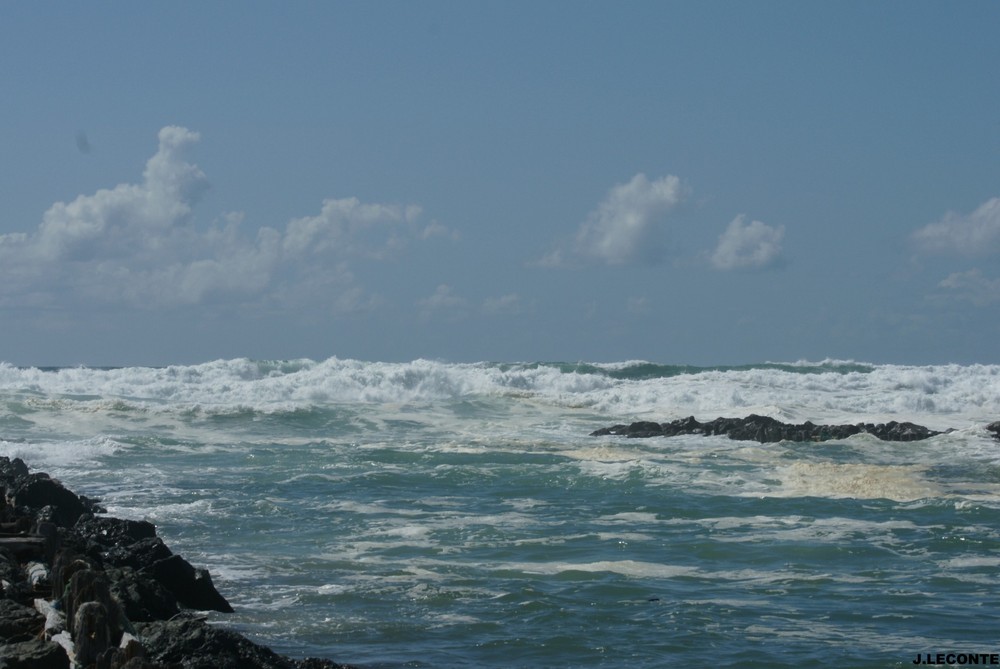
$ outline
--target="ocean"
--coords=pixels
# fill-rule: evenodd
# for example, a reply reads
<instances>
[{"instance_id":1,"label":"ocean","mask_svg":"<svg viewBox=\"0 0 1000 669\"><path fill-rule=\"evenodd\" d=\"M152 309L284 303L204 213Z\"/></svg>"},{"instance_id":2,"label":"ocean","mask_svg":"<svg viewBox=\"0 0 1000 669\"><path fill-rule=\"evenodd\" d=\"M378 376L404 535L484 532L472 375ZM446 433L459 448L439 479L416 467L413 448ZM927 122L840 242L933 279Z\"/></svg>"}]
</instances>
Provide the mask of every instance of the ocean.
<instances>
[{"instance_id":1,"label":"ocean","mask_svg":"<svg viewBox=\"0 0 1000 669\"><path fill-rule=\"evenodd\" d=\"M112 516L152 520L169 547L210 572L237 612L210 618L292 657L318 656L371 669L518 667L903 667L944 654L957 662L1000 652L1000 445L983 427L1000 418L1000 365L903 366L837 361L754 364L712 368L629 361L617 363L382 363L333 358L326 360L257 361L240 359L158 368L26 368L0 363L0 455L23 458L33 470L47 471L79 494L100 498ZM754 413L789 422L839 423L909 421L949 432L924 441L891 444L863 434L842 441L762 444L695 435L645 439L588 436L596 428L639 420L740 417Z\"/></svg>"}]
</instances>

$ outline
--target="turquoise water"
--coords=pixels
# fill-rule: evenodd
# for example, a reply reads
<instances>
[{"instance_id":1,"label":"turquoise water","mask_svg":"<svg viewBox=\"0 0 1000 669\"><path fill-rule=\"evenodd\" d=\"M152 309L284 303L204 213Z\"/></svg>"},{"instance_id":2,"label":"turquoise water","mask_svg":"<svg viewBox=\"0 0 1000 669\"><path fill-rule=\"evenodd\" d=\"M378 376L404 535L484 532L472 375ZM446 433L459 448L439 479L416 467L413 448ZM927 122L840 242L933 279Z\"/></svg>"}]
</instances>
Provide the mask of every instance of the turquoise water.
<instances>
[{"instance_id":1,"label":"turquoise water","mask_svg":"<svg viewBox=\"0 0 1000 669\"><path fill-rule=\"evenodd\" d=\"M912 666L917 653L996 653L1000 605L1000 445L981 428L1000 417L1000 369L992 366L899 367L840 362L755 365L707 369L667 365L370 363L335 360L270 363L236 360L165 369L37 370L0 365L0 454L21 457L84 494L101 497L113 515L153 520L170 547L209 570L237 613L211 617L293 657L322 656L364 667L531 667L798 666L828 663L853 667ZM760 444L697 436L641 440L587 436L595 428L636 419L712 418L752 413L797 421L909 420L952 432L923 442L890 444L862 435L841 442Z\"/></svg>"}]
</instances>

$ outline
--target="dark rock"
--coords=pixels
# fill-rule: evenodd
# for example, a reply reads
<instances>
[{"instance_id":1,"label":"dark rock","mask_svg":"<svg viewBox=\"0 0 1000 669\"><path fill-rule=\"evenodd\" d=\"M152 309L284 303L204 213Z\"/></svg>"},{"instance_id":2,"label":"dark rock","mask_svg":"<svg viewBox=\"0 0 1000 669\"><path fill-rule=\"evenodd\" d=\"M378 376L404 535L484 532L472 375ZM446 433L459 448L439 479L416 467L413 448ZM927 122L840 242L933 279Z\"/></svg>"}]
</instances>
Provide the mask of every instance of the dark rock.
<instances>
[{"instance_id":1,"label":"dark rock","mask_svg":"<svg viewBox=\"0 0 1000 669\"><path fill-rule=\"evenodd\" d=\"M874 430L868 431L883 440L892 441L913 441L925 439L940 433L932 431L925 427L907 422L899 423L892 421L888 423L877 425Z\"/></svg>"},{"instance_id":2,"label":"dark rock","mask_svg":"<svg viewBox=\"0 0 1000 669\"><path fill-rule=\"evenodd\" d=\"M59 645L53 642L40 640L34 640L17 643L4 644L0 645L0 669L69 669L70 661L64 649Z\"/></svg>"},{"instance_id":3,"label":"dark rock","mask_svg":"<svg viewBox=\"0 0 1000 669\"><path fill-rule=\"evenodd\" d=\"M0 459L0 482L5 487L9 488L14 483L20 479L27 477L29 474L29 470L27 466L19 457L12 460L3 455Z\"/></svg>"},{"instance_id":4,"label":"dark rock","mask_svg":"<svg viewBox=\"0 0 1000 669\"><path fill-rule=\"evenodd\" d=\"M234 632L212 626L200 620L176 620L140 624L135 627L143 641L150 658L161 663L177 663L188 669L295 669L293 662L269 649L254 643Z\"/></svg>"},{"instance_id":5,"label":"dark rock","mask_svg":"<svg viewBox=\"0 0 1000 669\"><path fill-rule=\"evenodd\" d=\"M156 580L140 575L130 566L116 569L109 569L105 571L110 583L110 592L120 604L127 619L133 622L145 622L170 619L179 613L176 597Z\"/></svg>"},{"instance_id":6,"label":"dark rock","mask_svg":"<svg viewBox=\"0 0 1000 669\"><path fill-rule=\"evenodd\" d=\"M118 603L111 595L107 576L101 571L93 569L82 569L73 573L62 603L67 619L74 626L73 633L74 640L79 632L78 625L93 622L93 614L88 618L81 618L78 612L84 608L90 609L89 604L96 602L103 607L105 623L110 645L117 645L128 624ZM95 630L90 630L91 634L97 634Z\"/></svg>"},{"instance_id":7,"label":"dark rock","mask_svg":"<svg viewBox=\"0 0 1000 669\"><path fill-rule=\"evenodd\" d=\"M33 608L8 599L0 599L0 639L7 643L29 640L39 635L44 626L45 618Z\"/></svg>"},{"instance_id":8,"label":"dark rock","mask_svg":"<svg viewBox=\"0 0 1000 669\"><path fill-rule=\"evenodd\" d=\"M98 501L75 495L45 473L31 473L21 460L0 457L0 531L8 536L0 552L0 580L4 581L0 609L0 668L68 669L71 663L61 645L45 640L65 626L73 639L79 666L93 669L342 669L347 666L321 659L292 660L256 644L237 633L213 627L199 619L180 618L179 604L193 609L232 612L232 607L215 588L208 570L197 569L168 548L158 536L152 523L98 516ZM45 598L51 597L52 621L28 606L47 581ZM24 573L27 568L37 577L34 589ZM145 635L140 641L125 632Z\"/></svg>"},{"instance_id":9,"label":"dark rock","mask_svg":"<svg viewBox=\"0 0 1000 669\"><path fill-rule=\"evenodd\" d=\"M732 439L770 443L784 441L824 441L834 439L845 439L858 433L869 433L883 440L892 441L912 441L925 439L942 433L911 423L901 423L841 425L817 425L808 421L801 424L787 424L771 417L752 414L744 418L717 418L706 423L699 422L693 416L662 424L646 421L636 422L629 425L616 425L594 431L591 436L619 435L634 438L696 434L709 435L726 435ZM1000 423L997 423L997 434L1000 439Z\"/></svg>"},{"instance_id":10,"label":"dark rock","mask_svg":"<svg viewBox=\"0 0 1000 669\"><path fill-rule=\"evenodd\" d=\"M156 530L154 525L147 521L138 521L88 514L79 519L73 529L76 533L92 539L105 546L114 546L118 545L127 546L144 539L151 539L156 537Z\"/></svg>"},{"instance_id":11,"label":"dark rock","mask_svg":"<svg viewBox=\"0 0 1000 669\"><path fill-rule=\"evenodd\" d=\"M347 665L338 664L332 661L327 659L308 658L306 659L294 661L294 666L298 669L353 669Z\"/></svg>"},{"instance_id":12,"label":"dark rock","mask_svg":"<svg viewBox=\"0 0 1000 669\"><path fill-rule=\"evenodd\" d=\"M53 562L52 571L52 580L54 599L60 599L65 595L73 574L81 570L94 569L98 566L81 557L72 550L63 550L58 553Z\"/></svg>"},{"instance_id":13,"label":"dark rock","mask_svg":"<svg viewBox=\"0 0 1000 669\"><path fill-rule=\"evenodd\" d=\"M136 638L130 638L127 643L123 642L122 647L106 650L97 660L95 669L175 669L166 665L154 662L148 659L145 648Z\"/></svg>"},{"instance_id":14,"label":"dark rock","mask_svg":"<svg viewBox=\"0 0 1000 669\"><path fill-rule=\"evenodd\" d=\"M14 583L22 578L20 565L16 557L12 552L5 548L0 547L0 580L10 583Z\"/></svg>"},{"instance_id":15,"label":"dark rock","mask_svg":"<svg viewBox=\"0 0 1000 669\"><path fill-rule=\"evenodd\" d=\"M612 426L598 429L591 433L590 436L627 436L628 425L618 424Z\"/></svg>"},{"instance_id":16,"label":"dark rock","mask_svg":"<svg viewBox=\"0 0 1000 669\"><path fill-rule=\"evenodd\" d=\"M158 536L140 540L130 544L113 546L102 555L105 562L110 565L117 567L127 566L138 570L148 567L161 560L171 557L173 553Z\"/></svg>"},{"instance_id":17,"label":"dark rock","mask_svg":"<svg viewBox=\"0 0 1000 669\"><path fill-rule=\"evenodd\" d=\"M279 655L267 648L254 643L234 632L209 625L201 620L189 619L137 624L136 628L143 640L148 656L159 663L180 665L185 669L355 669L351 666L339 664L325 659L310 658L303 660L293 660Z\"/></svg>"},{"instance_id":18,"label":"dark rock","mask_svg":"<svg viewBox=\"0 0 1000 669\"><path fill-rule=\"evenodd\" d=\"M17 506L23 506L33 509L40 510L46 507L55 507L51 513L51 521L62 527L71 527L79 517L88 511L87 507L78 496L64 487L59 481L50 478L47 474L35 473L17 481L13 489L13 503Z\"/></svg>"},{"instance_id":19,"label":"dark rock","mask_svg":"<svg viewBox=\"0 0 1000 669\"><path fill-rule=\"evenodd\" d=\"M645 437L660 436L663 432L661 425L655 422L642 421L634 423L629 426L628 436L640 438Z\"/></svg>"},{"instance_id":20,"label":"dark rock","mask_svg":"<svg viewBox=\"0 0 1000 669\"><path fill-rule=\"evenodd\" d=\"M992 433L993 437L1000 440L1000 421L996 421L986 426L986 430Z\"/></svg>"},{"instance_id":21,"label":"dark rock","mask_svg":"<svg viewBox=\"0 0 1000 669\"><path fill-rule=\"evenodd\" d=\"M176 669L176 667L153 662L145 658L141 658L137 657L128 659L124 663L116 662L117 658L112 657L107 669ZM101 666L97 669L103 669Z\"/></svg>"},{"instance_id":22,"label":"dark rock","mask_svg":"<svg viewBox=\"0 0 1000 669\"><path fill-rule=\"evenodd\" d=\"M227 613L233 612L231 605L216 589L207 570L195 568L179 555L172 555L141 569L140 574L151 576L173 594L181 605L192 609L217 611Z\"/></svg>"},{"instance_id":23,"label":"dark rock","mask_svg":"<svg viewBox=\"0 0 1000 669\"><path fill-rule=\"evenodd\" d=\"M96 663L99 657L112 647L113 641L113 631L108 610L104 604L98 601L88 601L79 606L76 611L73 623L73 635L75 662L84 668Z\"/></svg>"}]
</instances>

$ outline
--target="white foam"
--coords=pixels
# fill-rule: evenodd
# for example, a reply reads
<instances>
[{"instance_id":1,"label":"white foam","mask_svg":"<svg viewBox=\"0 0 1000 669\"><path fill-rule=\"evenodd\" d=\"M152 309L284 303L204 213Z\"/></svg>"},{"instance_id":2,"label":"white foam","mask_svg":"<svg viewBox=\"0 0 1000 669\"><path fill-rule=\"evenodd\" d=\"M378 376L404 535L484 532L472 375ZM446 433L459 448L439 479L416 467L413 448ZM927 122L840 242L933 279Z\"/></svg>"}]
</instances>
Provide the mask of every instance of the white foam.
<instances>
[{"instance_id":1,"label":"white foam","mask_svg":"<svg viewBox=\"0 0 1000 669\"><path fill-rule=\"evenodd\" d=\"M554 575L575 571L592 573L601 572L615 573L631 577L644 578L673 578L681 576L694 576L701 573L699 569L695 567L680 565L675 565L629 560L613 561L575 562L535 562L503 563L492 566L497 570L510 570L533 574Z\"/></svg>"},{"instance_id":2,"label":"white foam","mask_svg":"<svg viewBox=\"0 0 1000 669\"><path fill-rule=\"evenodd\" d=\"M34 469L42 469L49 468L51 473L83 463L90 463L99 457L113 455L126 447L122 444L106 436L79 440L30 442L26 441L7 441L0 439L0 456L11 458L20 458L26 462Z\"/></svg>"},{"instance_id":3,"label":"white foam","mask_svg":"<svg viewBox=\"0 0 1000 669\"><path fill-rule=\"evenodd\" d=\"M162 411L165 405L206 412L283 411L335 404L406 404L445 401L479 396L508 397L517 402L514 412L528 410L531 404L595 411L612 416L665 420L693 415L705 421L720 416L760 413L788 421L839 422L910 420L936 429L961 428L994 420L1000 413L1000 366L976 365L899 366L874 364L869 371L846 371L820 362L814 371L796 371L796 366L717 370L641 379L616 378L597 371L566 371L555 365L454 364L425 360L402 363L381 363L333 358L322 361L260 362L243 359L221 360L190 366L110 369L70 368L50 371L0 364L0 393L27 402L47 398L75 406L77 412L135 412ZM588 366L593 370L627 368L629 363ZM503 412L495 417L500 425L512 417Z\"/></svg>"}]
</instances>

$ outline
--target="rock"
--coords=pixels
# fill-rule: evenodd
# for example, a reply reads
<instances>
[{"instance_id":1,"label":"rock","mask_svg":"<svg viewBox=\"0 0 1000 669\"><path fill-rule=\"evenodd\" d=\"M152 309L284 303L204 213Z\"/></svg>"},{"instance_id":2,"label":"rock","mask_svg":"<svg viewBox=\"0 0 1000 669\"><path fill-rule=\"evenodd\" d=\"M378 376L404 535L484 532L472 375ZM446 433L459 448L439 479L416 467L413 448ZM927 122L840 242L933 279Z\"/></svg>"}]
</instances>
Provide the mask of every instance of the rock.
<instances>
[{"instance_id":1,"label":"rock","mask_svg":"<svg viewBox=\"0 0 1000 669\"><path fill-rule=\"evenodd\" d=\"M139 640L130 634L123 638L121 645L117 648L106 650L97 661L95 669L173 669L175 668L151 661L147 657L145 648Z\"/></svg>"},{"instance_id":2,"label":"rock","mask_svg":"<svg viewBox=\"0 0 1000 669\"><path fill-rule=\"evenodd\" d=\"M45 507L52 507L51 520L61 527L72 527L80 516L88 512L88 508L78 496L64 487L59 481L50 478L47 474L35 473L17 481L14 486L12 498L15 505L39 510Z\"/></svg>"},{"instance_id":3,"label":"rock","mask_svg":"<svg viewBox=\"0 0 1000 669\"><path fill-rule=\"evenodd\" d=\"M82 558L73 551L67 549L58 553L53 562L52 575L53 594L56 599L61 599L65 594L70 583L72 577L77 571L96 568L96 565L87 560Z\"/></svg>"},{"instance_id":4,"label":"rock","mask_svg":"<svg viewBox=\"0 0 1000 669\"><path fill-rule=\"evenodd\" d=\"M692 416L662 424L646 421L635 422L629 425L616 425L594 431L590 436L603 436L614 435L636 438L693 434L714 435L726 435L732 439L770 443L784 441L824 441L834 439L845 439L858 433L869 433L883 440L892 441L912 441L926 439L941 433L916 424L891 422L877 425L867 424L845 425L816 425L808 421L801 424L787 424L770 417L752 414L744 418L718 418L703 424ZM1000 422L996 433L1000 439Z\"/></svg>"},{"instance_id":5,"label":"rock","mask_svg":"<svg viewBox=\"0 0 1000 669\"><path fill-rule=\"evenodd\" d=\"M137 541L127 545L115 545L101 555L106 563L116 567L131 567L138 570L148 567L157 562L171 557L173 553L158 536Z\"/></svg>"},{"instance_id":6,"label":"rock","mask_svg":"<svg viewBox=\"0 0 1000 669\"><path fill-rule=\"evenodd\" d=\"M295 669L353 669L347 665L338 664L328 659L306 658L308 659L298 660L294 662Z\"/></svg>"},{"instance_id":7,"label":"rock","mask_svg":"<svg viewBox=\"0 0 1000 669\"><path fill-rule=\"evenodd\" d=\"M256 644L233 631L215 628L198 619L180 618L178 604L199 610L234 611L226 599L217 591L207 570L196 568L169 549L157 535L153 523L100 516L96 501L75 494L44 473L31 473L21 460L0 457L0 546L0 668L70 669L69 653L75 655L77 668L93 669L341 669L345 666L321 659L292 660ZM137 630L147 635L142 639L130 635Z\"/></svg>"},{"instance_id":8,"label":"rock","mask_svg":"<svg viewBox=\"0 0 1000 669\"><path fill-rule=\"evenodd\" d=\"M61 646L53 642L40 640L34 640L17 643L4 644L0 645L0 669L69 669L70 665L69 657Z\"/></svg>"},{"instance_id":9,"label":"rock","mask_svg":"<svg viewBox=\"0 0 1000 669\"><path fill-rule=\"evenodd\" d=\"M187 619L162 622L147 623L136 625L137 631L143 640L149 657L160 663L180 665L185 669L355 669L350 666L323 659L310 658L303 660L292 660L279 655L267 648L254 643L234 632L213 626L201 620Z\"/></svg>"},{"instance_id":10,"label":"rock","mask_svg":"<svg viewBox=\"0 0 1000 669\"><path fill-rule=\"evenodd\" d=\"M147 521L126 520L110 517L88 514L79 518L74 527L74 531L79 534L88 537L105 546L130 545L145 539L152 539L156 537L155 525Z\"/></svg>"},{"instance_id":11,"label":"rock","mask_svg":"<svg viewBox=\"0 0 1000 669\"><path fill-rule=\"evenodd\" d=\"M177 663L188 669L294 669L295 665L290 660L231 631L214 627L200 620L189 619L139 624L136 628L144 642L149 657L156 661L167 664Z\"/></svg>"},{"instance_id":12,"label":"rock","mask_svg":"<svg viewBox=\"0 0 1000 669\"><path fill-rule=\"evenodd\" d=\"M20 458L16 458L12 460L3 455L0 459L0 482L5 487L9 487L18 480L29 476L29 470L26 464Z\"/></svg>"},{"instance_id":13,"label":"rock","mask_svg":"<svg viewBox=\"0 0 1000 669\"><path fill-rule=\"evenodd\" d=\"M82 619L79 612L85 608L91 610L90 604L95 603L100 604L104 611L102 616L110 644L117 645L128 624L117 601L112 598L107 576L101 571L94 569L82 569L73 573L63 600L63 608L66 614L67 621L72 621L74 642L80 633L79 625L88 625L90 635L98 632L92 627L97 615L92 611Z\"/></svg>"},{"instance_id":14,"label":"rock","mask_svg":"<svg viewBox=\"0 0 1000 669\"><path fill-rule=\"evenodd\" d=\"M195 568L179 555L172 555L167 558L159 560L147 567L142 568L139 573L151 576L173 594L182 606L199 610L209 610L230 613L234 610L228 602L216 589L207 570Z\"/></svg>"},{"instance_id":15,"label":"rock","mask_svg":"<svg viewBox=\"0 0 1000 669\"><path fill-rule=\"evenodd\" d=\"M121 605L126 618L133 622L145 622L170 619L179 613L176 597L156 580L140 575L130 567L115 568L105 570L110 583L110 592Z\"/></svg>"},{"instance_id":16,"label":"rock","mask_svg":"<svg viewBox=\"0 0 1000 669\"><path fill-rule=\"evenodd\" d=\"M892 421L885 424L880 424L868 432L886 441L911 441L922 440L940 433L932 431L925 427L907 422L899 423Z\"/></svg>"},{"instance_id":17,"label":"rock","mask_svg":"<svg viewBox=\"0 0 1000 669\"><path fill-rule=\"evenodd\" d=\"M39 612L32 608L9 599L0 599L0 639L7 643L30 640L40 634L44 627L45 619Z\"/></svg>"},{"instance_id":18,"label":"rock","mask_svg":"<svg viewBox=\"0 0 1000 669\"><path fill-rule=\"evenodd\" d=\"M99 657L103 655L112 645L113 630L108 611L104 604L98 601L89 601L82 604L77 608L73 622L73 638L76 663L83 667L87 667L97 662Z\"/></svg>"},{"instance_id":19,"label":"rock","mask_svg":"<svg viewBox=\"0 0 1000 669\"><path fill-rule=\"evenodd\" d=\"M996 421L986 426L986 430L992 433L993 437L1000 440L1000 421Z\"/></svg>"},{"instance_id":20,"label":"rock","mask_svg":"<svg viewBox=\"0 0 1000 669\"><path fill-rule=\"evenodd\" d=\"M5 581L9 583L13 583L21 579L21 570L20 565L15 555L6 548L0 547L0 581Z\"/></svg>"}]
</instances>

